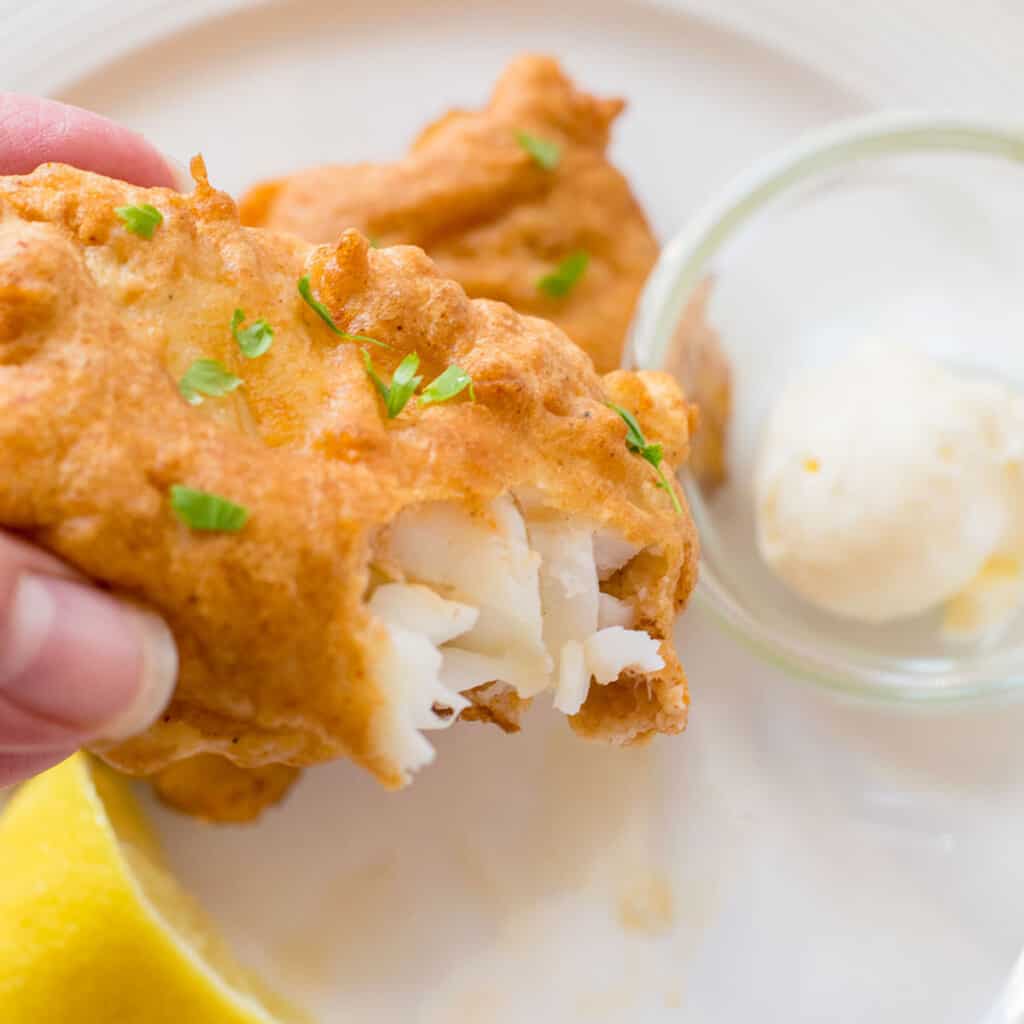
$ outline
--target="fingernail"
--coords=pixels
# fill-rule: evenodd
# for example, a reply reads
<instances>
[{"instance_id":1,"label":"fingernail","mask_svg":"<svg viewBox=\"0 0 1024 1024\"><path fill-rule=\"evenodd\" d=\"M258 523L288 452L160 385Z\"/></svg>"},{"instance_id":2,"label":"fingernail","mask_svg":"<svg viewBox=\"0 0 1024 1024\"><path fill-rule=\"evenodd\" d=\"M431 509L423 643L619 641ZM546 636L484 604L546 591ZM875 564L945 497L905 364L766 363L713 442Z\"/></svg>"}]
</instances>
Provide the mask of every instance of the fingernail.
<instances>
[{"instance_id":1,"label":"fingernail","mask_svg":"<svg viewBox=\"0 0 1024 1024\"><path fill-rule=\"evenodd\" d=\"M195 183L190 172L186 166L176 159L165 154L161 154L171 173L175 183L176 190L183 193L188 193L193 191Z\"/></svg>"},{"instance_id":2,"label":"fingernail","mask_svg":"<svg viewBox=\"0 0 1024 1024\"><path fill-rule=\"evenodd\" d=\"M177 672L177 652L168 627L157 616L90 587L67 580L24 574L16 586L0 651L0 697L5 698L5 731L13 741L6 748L16 749L19 735L27 747L74 733L85 738L123 739L145 729L160 714L172 694Z\"/></svg>"},{"instance_id":3,"label":"fingernail","mask_svg":"<svg viewBox=\"0 0 1024 1024\"><path fill-rule=\"evenodd\" d=\"M127 618L133 621L141 646L141 668L138 693L135 701L121 714L107 724L98 738L115 741L126 739L147 729L162 713L171 699L177 679L178 665L177 648L169 628L159 616L143 609L124 604L123 608Z\"/></svg>"}]
</instances>

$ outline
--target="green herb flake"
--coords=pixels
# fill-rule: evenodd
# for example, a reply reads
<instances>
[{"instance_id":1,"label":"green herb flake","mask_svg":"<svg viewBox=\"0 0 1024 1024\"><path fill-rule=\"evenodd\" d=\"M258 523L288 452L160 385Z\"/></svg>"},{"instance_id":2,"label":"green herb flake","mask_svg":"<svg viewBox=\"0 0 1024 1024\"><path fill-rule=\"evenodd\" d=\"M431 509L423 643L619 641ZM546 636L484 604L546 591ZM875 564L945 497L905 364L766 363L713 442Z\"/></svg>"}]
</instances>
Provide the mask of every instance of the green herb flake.
<instances>
[{"instance_id":1,"label":"green herb flake","mask_svg":"<svg viewBox=\"0 0 1024 1024\"><path fill-rule=\"evenodd\" d=\"M179 519L193 530L209 532L238 532L243 528L249 517L248 509L218 495L182 485L173 485L170 489L170 504Z\"/></svg>"},{"instance_id":2,"label":"green herb flake","mask_svg":"<svg viewBox=\"0 0 1024 1024\"><path fill-rule=\"evenodd\" d=\"M220 397L238 388L242 383L241 379L231 373L217 360L203 358L195 360L188 369L179 382L179 391L190 405L200 405L205 397Z\"/></svg>"},{"instance_id":3,"label":"green herb flake","mask_svg":"<svg viewBox=\"0 0 1024 1024\"><path fill-rule=\"evenodd\" d=\"M125 206L117 207L115 212L129 231L145 239L151 239L156 229L163 221L163 215L159 210L150 204L145 204L138 206Z\"/></svg>"},{"instance_id":4,"label":"green herb flake","mask_svg":"<svg viewBox=\"0 0 1024 1024\"><path fill-rule=\"evenodd\" d=\"M247 358L252 359L257 358L265 354L271 346L274 338L274 329L265 319L258 319L245 328L240 327L247 317L242 309L236 308L233 314L231 325L232 334L242 353Z\"/></svg>"},{"instance_id":5,"label":"green herb flake","mask_svg":"<svg viewBox=\"0 0 1024 1024\"><path fill-rule=\"evenodd\" d=\"M337 336L349 341L364 342L390 349L390 345L368 336L356 334L351 334L342 330L336 325L330 312L325 305L313 297L309 277L305 275L298 280L298 291L303 299L310 307Z\"/></svg>"},{"instance_id":6,"label":"green herb flake","mask_svg":"<svg viewBox=\"0 0 1024 1024\"><path fill-rule=\"evenodd\" d=\"M426 405L445 402L455 397L468 388L470 400L475 401L475 393L472 379L469 374L458 366L454 364L450 366L424 389L420 397L421 404Z\"/></svg>"},{"instance_id":7,"label":"green herb flake","mask_svg":"<svg viewBox=\"0 0 1024 1024\"><path fill-rule=\"evenodd\" d=\"M422 382L422 377L416 374L419 366L419 356L415 353L410 353L404 357L394 372L390 386L386 386L374 367L370 354L366 349L362 349L362 359L367 373L384 402L388 418L396 418L404 408Z\"/></svg>"},{"instance_id":8,"label":"green herb flake","mask_svg":"<svg viewBox=\"0 0 1024 1024\"><path fill-rule=\"evenodd\" d=\"M663 456L663 446L659 443L648 443L635 417L627 410L611 402L607 402L608 407L618 414L627 426L626 441L627 448L632 452L638 454L653 467L658 477L658 485L668 493L677 514L682 516L683 510L675 490L670 484L661 467Z\"/></svg>"},{"instance_id":9,"label":"green herb flake","mask_svg":"<svg viewBox=\"0 0 1024 1024\"><path fill-rule=\"evenodd\" d=\"M550 296L556 298L561 298L567 296L583 276L589 263L589 253L584 250L577 250L565 258L554 271L540 278L537 284L538 289Z\"/></svg>"},{"instance_id":10,"label":"green herb flake","mask_svg":"<svg viewBox=\"0 0 1024 1024\"><path fill-rule=\"evenodd\" d=\"M535 136L525 132L519 132L516 137L518 143L532 158L537 165L543 169L549 171L553 170L558 166L561 155L561 148L558 143Z\"/></svg>"}]
</instances>

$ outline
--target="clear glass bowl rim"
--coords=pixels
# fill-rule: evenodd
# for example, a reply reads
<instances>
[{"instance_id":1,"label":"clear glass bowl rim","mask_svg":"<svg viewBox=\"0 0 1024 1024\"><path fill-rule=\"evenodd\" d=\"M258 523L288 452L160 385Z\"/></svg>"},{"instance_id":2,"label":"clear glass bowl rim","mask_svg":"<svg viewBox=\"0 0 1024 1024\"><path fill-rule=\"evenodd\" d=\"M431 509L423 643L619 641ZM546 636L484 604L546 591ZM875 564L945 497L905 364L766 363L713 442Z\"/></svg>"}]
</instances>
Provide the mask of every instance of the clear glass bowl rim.
<instances>
[{"instance_id":1,"label":"clear glass bowl rim","mask_svg":"<svg viewBox=\"0 0 1024 1024\"><path fill-rule=\"evenodd\" d=\"M753 216L790 189L824 173L867 160L928 152L985 156L1024 166L1024 128L979 119L920 113L883 113L837 122L764 159L737 177L692 216L682 231L665 246L641 297L630 333L625 365L647 369L662 367L678 321L713 257ZM736 601L703 558L695 598L733 635L760 656L790 674L853 699L893 704L939 707L1024 696L1024 666L1008 666L995 677L988 673L938 685L922 673L894 668L892 659L863 655L839 657L763 625ZM693 480L684 472L680 478L692 504L700 508L703 504Z\"/></svg>"}]
</instances>

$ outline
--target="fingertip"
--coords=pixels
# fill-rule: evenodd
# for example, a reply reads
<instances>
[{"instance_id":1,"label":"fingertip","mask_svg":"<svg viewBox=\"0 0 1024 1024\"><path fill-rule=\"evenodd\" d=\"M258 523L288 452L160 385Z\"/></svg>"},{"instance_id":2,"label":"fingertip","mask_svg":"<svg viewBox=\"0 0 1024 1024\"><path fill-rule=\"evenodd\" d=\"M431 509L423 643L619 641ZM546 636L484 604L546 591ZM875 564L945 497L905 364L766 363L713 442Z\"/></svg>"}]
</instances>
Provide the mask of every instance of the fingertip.
<instances>
[{"instance_id":1,"label":"fingertip","mask_svg":"<svg viewBox=\"0 0 1024 1024\"><path fill-rule=\"evenodd\" d=\"M161 712L173 693L177 673L177 652L168 627L156 616L85 584L23 572L18 581L5 616L0 647L0 751L28 752L103 738L118 740L145 730Z\"/></svg>"},{"instance_id":2,"label":"fingertip","mask_svg":"<svg viewBox=\"0 0 1024 1024\"><path fill-rule=\"evenodd\" d=\"M13 93L0 92L0 174L27 174L43 163L52 162L63 163L145 187L180 188L180 178L171 162L140 135L106 118L81 108L51 100Z\"/></svg>"},{"instance_id":3,"label":"fingertip","mask_svg":"<svg viewBox=\"0 0 1024 1024\"><path fill-rule=\"evenodd\" d=\"M172 697L178 673L178 657L176 645L170 630L163 619L152 613L128 604L122 604L122 611L135 630L140 644L140 665L138 691L132 703L104 726L96 738L114 742L121 741L144 731L161 715Z\"/></svg>"},{"instance_id":4,"label":"fingertip","mask_svg":"<svg viewBox=\"0 0 1024 1024\"><path fill-rule=\"evenodd\" d=\"M174 158L165 155L163 158L167 164L171 172L173 180L172 188L183 193L190 192L195 188L195 183L191 174L186 165Z\"/></svg>"}]
</instances>

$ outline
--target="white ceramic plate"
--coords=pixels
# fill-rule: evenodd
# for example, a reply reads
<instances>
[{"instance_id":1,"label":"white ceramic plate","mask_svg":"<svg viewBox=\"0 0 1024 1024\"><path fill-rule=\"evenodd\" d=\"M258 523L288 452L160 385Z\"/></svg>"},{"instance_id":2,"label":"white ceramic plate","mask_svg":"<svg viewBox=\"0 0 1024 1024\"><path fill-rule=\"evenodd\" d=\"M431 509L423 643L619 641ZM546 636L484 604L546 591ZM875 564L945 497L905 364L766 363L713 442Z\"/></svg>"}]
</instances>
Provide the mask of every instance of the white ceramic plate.
<instances>
[{"instance_id":1,"label":"white ceramic plate","mask_svg":"<svg viewBox=\"0 0 1024 1024\"><path fill-rule=\"evenodd\" d=\"M564 723L538 709L517 739L467 725L440 736L440 758L408 792L390 796L345 764L311 771L285 807L254 829L212 829L154 810L175 865L253 963L329 1021L438 1024L544 1021L960 1024L980 1017L1024 938L1024 711L1003 709L954 718L906 717L842 706L755 663L700 616L690 615L678 635L695 693L689 734L639 751L613 752L574 741ZM234 190L262 176L314 162L396 156L421 124L451 104L480 102L504 59L525 48L552 50L587 86L632 99L614 148L664 236L725 177L800 132L877 105L924 105L1006 111L1021 94L1024 23L1009 3L870 0L692 0L685 2L398 0L249 4L233 0L116 3L50 0L29 5L1 2L3 86L54 94L129 122L180 159L203 150L215 183Z\"/></svg>"}]
</instances>

